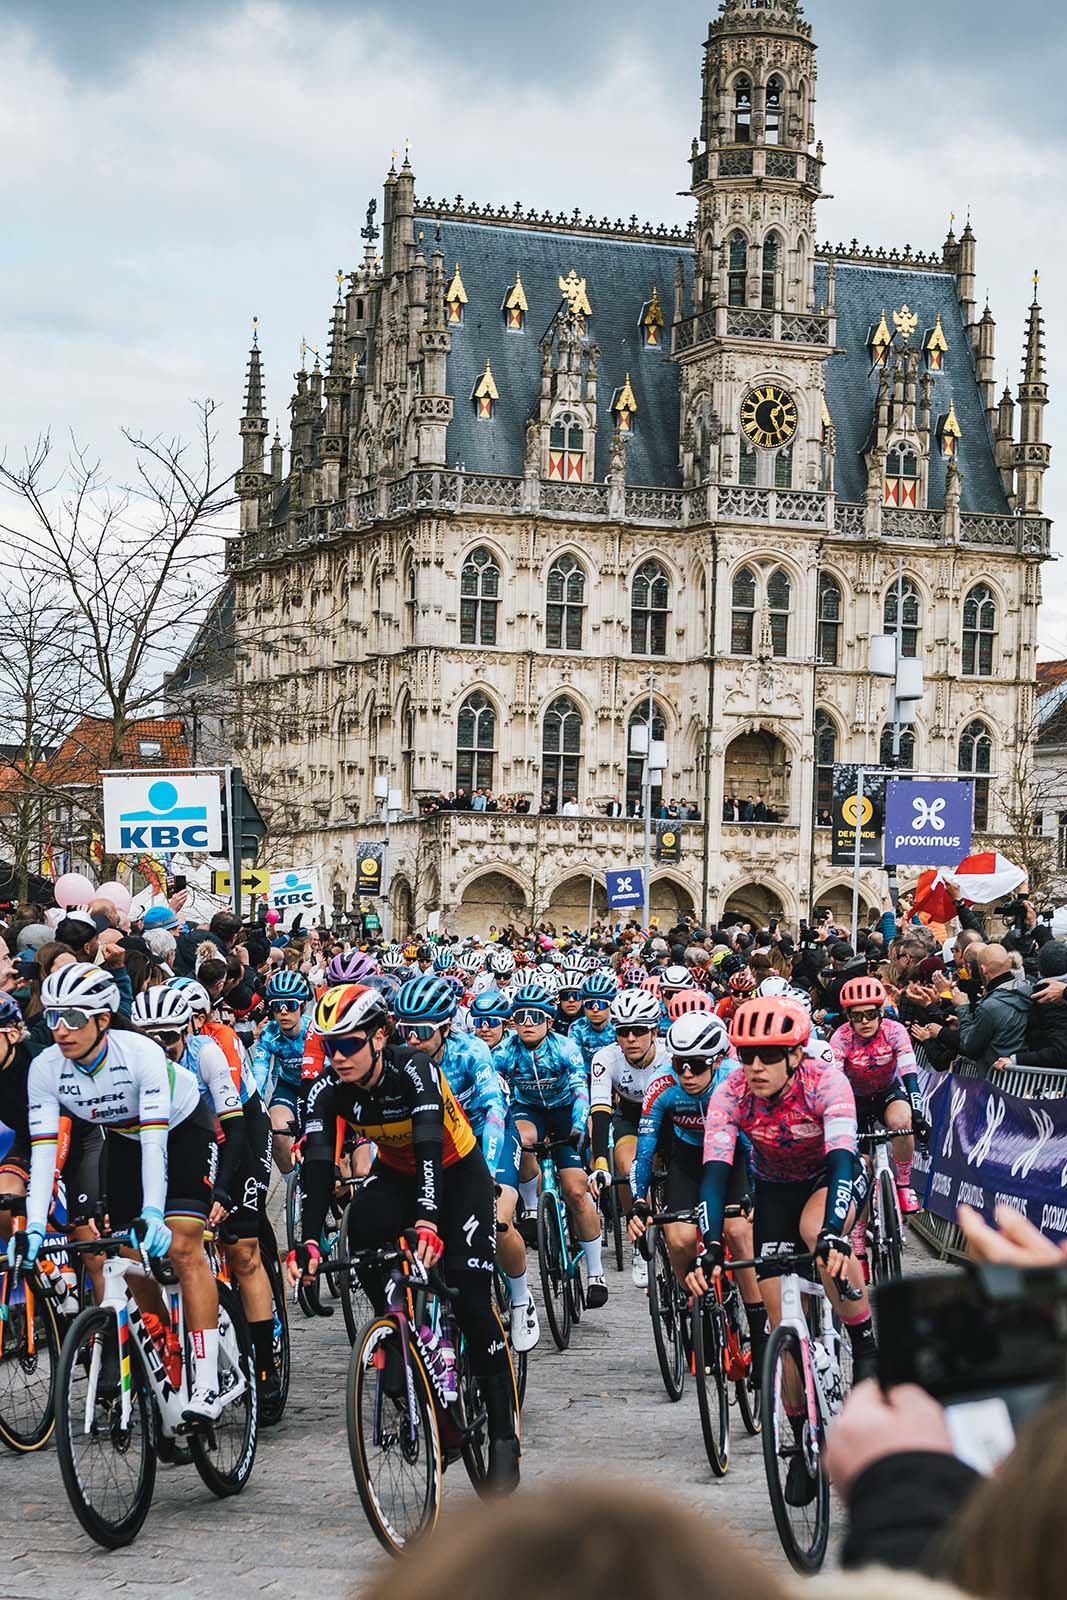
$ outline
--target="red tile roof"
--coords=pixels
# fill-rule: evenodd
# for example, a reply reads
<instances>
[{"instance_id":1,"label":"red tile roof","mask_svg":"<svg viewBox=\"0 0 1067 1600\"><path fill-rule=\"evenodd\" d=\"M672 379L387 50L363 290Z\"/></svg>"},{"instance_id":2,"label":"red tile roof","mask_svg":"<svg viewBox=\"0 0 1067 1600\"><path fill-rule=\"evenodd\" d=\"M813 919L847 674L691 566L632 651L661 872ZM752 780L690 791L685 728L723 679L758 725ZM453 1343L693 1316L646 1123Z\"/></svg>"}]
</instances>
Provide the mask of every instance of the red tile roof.
<instances>
[{"instance_id":1,"label":"red tile roof","mask_svg":"<svg viewBox=\"0 0 1067 1600\"><path fill-rule=\"evenodd\" d=\"M47 770L47 782L59 786L97 783L101 769L109 765L112 725L108 719L84 716L63 740ZM180 768L190 765L181 719L164 719L140 719L129 724L122 737L120 765L133 767L155 765ZM145 753L141 748L142 742L160 746L157 753Z\"/></svg>"},{"instance_id":2,"label":"red tile roof","mask_svg":"<svg viewBox=\"0 0 1067 1600\"><path fill-rule=\"evenodd\" d=\"M1067 680L1067 660L1056 660L1052 661L1039 661L1036 666L1037 692L1041 695L1056 687Z\"/></svg>"}]
</instances>

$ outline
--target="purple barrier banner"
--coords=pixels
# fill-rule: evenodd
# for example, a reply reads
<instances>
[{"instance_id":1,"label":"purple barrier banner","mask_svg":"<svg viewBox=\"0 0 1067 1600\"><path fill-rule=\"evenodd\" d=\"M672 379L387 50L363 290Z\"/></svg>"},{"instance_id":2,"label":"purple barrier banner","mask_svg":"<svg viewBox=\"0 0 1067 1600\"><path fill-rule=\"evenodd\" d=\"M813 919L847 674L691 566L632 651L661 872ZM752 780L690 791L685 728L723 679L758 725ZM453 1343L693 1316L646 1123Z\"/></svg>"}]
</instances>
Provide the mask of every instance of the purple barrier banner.
<instances>
[{"instance_id":1,"label":"purple barrier banner","mask_svg":"<svg viewBox=\"0 0 1067 1600\"><path fill-rule=\"evenodd\" d=\"M991 1220L997 1205L1010 1205L1023 1212L1043 1233L1056 1240L1067 1240L1067 1100L1031 1101L1000 1093L994 1082L923 1073L919 1078L927 1100L932 1128L929 1163L918 1152L914 1170L917 1187L925 1177L924 1208L936 1216L955 1222L957 1205L967 1203Z\"/></svg>"}]
</instances>

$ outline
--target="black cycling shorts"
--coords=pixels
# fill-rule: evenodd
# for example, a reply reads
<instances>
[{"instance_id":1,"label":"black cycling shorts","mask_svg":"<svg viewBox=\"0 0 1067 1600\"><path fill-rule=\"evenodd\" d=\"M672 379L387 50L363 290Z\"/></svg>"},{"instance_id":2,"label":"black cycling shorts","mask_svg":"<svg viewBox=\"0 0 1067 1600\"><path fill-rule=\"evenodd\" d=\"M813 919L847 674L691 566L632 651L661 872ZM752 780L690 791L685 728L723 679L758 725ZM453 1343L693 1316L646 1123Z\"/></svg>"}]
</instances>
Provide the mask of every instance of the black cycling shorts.
<instances>
[{"instance_id":1,"label":"black cycling shorts","mask_svg":"<svg viewBox=\"0 0 1067 1600\"><path fill-rule=\"evenodd\" d=\"M221 1231L224 1242L259 1238L262 1218L265 1214L268 1188L272 1170L272 1146L273 1132L267 1111L257 1096L243 1107L245 1144L240 1167L233 1182L235 1207L226 1218Z\"/></svg>"},{"instance_id":2,"label":"black cycling shorts","mask_svg":"<svg viewBox=\"0 0 1067 1600\"><path fill-rule=\"evenodd\" d=\"M910 1098L903 1084L897 1081L886 1090L872 1096L856 1098L857 1120L860 1131L871 1131L884 1124L885 1112L889 1105L896 1102L902 1102L910 1106Z\"/></svg>"},{"instance_id":3,"label":"black cycling shorts","mask_svg":"<svg viewBox=\"0 0 1067 1600\"><path fill-rule=\"evenodd\" d=\"M621 1139L638 1138L638 1129L641 1113L641 1106L639 1102L620 1098L617 1103L612 1116L612 1134L616 1145Z\"/></svg>"},{"instance_id":4,"label":"black cycling shorts","mask_svg":"<svg viewBox=\"0 0 1067 1600\"><path fill-rule=\"evenodd\" d=\"M681 1140L675 1132L668 1156L666 1187L666 1209L674 1211L695 1208L699 1205L703 1163L702 1145ZM727 1185L725 1206L740 1206L748 1195L750 1188L747 1164L743 1148L738 1141Z\"/></svg>"},{"instance_id":5,"label":"black cycling shorts","mask_svg":"<svg viewBox=\"0 0 1067 1600\"><path fill-rule=\"evenodd\" d=\"M103 1127L72 1118L70 1147L62 1173L66 1202L68 1221L73 1226L95 1219L102 1192L102 1160L105 1142Z\"/></svg>"},{"instance_id":6,"label":"black cycling shorts","mask_svg":"<svg viewBox=\"0 0 1067 1600\"><path fill-rule=\"evenodd\" d=\"M436 1225L444 1244L443 1266L446 1279L450 1268L493 1273L496 1243L495 1184L479 1147L441 1172L440 1210ZM418 1200L422 1181L414 1175L397 1171L376 1158L366 1182L353 1194L349 1209L349 1245L353 1251L395 1241L419 1219Z\"/></svg>"},{"instance_id":7,"label":"black cycling shorts","mask_svg":"<svg viewBox=\"0 0 1067 1600\"><path fill-rule=\"evenodd\" d=\"M205 1220L212 1205L218 1154L213 1118L201 1101L187 1119L169 1130L166 1152L167 1187L164 1212L166 1216L186 1216ZM109 1221L112 1231L127 1227L141 1212L143 1205L140 1140L107 1131L105 1163Z\"/></svg>"},{"instance_id":8,"label":"black cycling shorts","mask_svg":"<svg viewBox=\"0 0 1067 1600\"><path fill-rule=\"evenodd\" d=\"M825 1169L810 1178L788 1183L767 1182L756 1178L754 1188L754 1252L756 1259L764 1262L757 1269L757 1275L761 1280L782 1275L782 1270L774 1265L773 1256L802 1252L807 1249L800 1232L801 1217L808 1201L814 1193L829 1186Z\"/></svg>"}]
</instances>

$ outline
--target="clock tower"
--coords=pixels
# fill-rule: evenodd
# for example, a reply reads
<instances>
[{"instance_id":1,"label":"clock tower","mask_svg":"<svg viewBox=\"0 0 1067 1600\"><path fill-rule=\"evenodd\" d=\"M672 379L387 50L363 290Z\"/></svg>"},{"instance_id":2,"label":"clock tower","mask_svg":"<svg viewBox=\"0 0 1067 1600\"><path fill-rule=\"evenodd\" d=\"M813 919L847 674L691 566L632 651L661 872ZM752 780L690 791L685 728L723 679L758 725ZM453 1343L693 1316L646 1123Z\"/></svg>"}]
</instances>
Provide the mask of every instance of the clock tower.
<instances>
[{"instance_id":1,"label":"clock tower","mask_svg":"<svg viewBox=\"0 0 1067 1600\"><path fill-rule=\"evenodd\" d=\"M692 191L697 203L696 250L691 315L680 306L673 351L681 369L681 458L686 486L711 483L803 490L827 489L822 363L834 348L833 273L829 276L826 305L816 304L814 210L821 188L822 146L814 146L815 45L798 0L723 0L720 16L711 24L705 49L701 133L692 150Z\"/></svg>"}]
</instances>

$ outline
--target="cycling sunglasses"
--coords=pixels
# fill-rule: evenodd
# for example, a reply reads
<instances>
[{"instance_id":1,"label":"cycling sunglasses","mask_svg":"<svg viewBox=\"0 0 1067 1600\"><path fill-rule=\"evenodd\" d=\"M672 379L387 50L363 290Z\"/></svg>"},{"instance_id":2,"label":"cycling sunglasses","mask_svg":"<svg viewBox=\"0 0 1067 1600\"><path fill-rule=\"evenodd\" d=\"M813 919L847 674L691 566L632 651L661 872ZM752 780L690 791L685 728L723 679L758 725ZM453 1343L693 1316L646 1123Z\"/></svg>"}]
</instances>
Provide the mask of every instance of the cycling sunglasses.
<instances>
[{"instance_id":1,"label":"cycling sunglasses","mask_svg":"<svg viewBox=\"0 0 1067 1600\"><path fill-rule=\"evenodd\" d=\"M708 1058L683 1058L673 1057L673 1064L675 1071L679 1074L690 1074L694 1076L700 1076L711 1071L714 1063Z\"/></svg>"},{"instance_id":2,"label":"cycling sunglasses","mask_svg":"<svg viewBox=\"0 0 1067 1600\"><path fill-rule=\"evenodd\" d=\"M547 1025L549 1018L547 1013L538 1009L523 1009L513 1013L512 1020L518 1025Z\"/></svg>"},{"instance_id":3,"label":"cycling sunglasses","mask_svg":"<svg viewBox=\"0 0 1067 1600\"><path fill-rule=\"evenodd\" d=\"M615 1027L615 1034L618 1039L633 1037L634 1038L649 1036L654 1030L649 1026L620 1025Z\"/></svg>"},{"instance_id":4,"label":"cycling sunglasses","mask_svg":"<svg viewBox=\"0 0 1067 1600\"><path fill-rule=\"evenodd\" d=\"M186 1036L182 1033L174 1031L154 1031L149 1036L164 1050L183 1040Z\"/></svg>"},{"instance_id":5,"label":"cycling sunglasses","mask_svg":"<svg viewBox=\"0 0 1067 1600\"><path fill-rule=\"evenodd\" d=\"M398 1024L401 1033L407 1038L413 1038L420 1042L428 1041L438 1030L439 1024L424 1024L402 1022Z\"/></svg>"},{"instance_id":6,"label":"cycling sunglasses","mask_svg":"<svg viewBox=\"0 0 1067 1600\"><path fill-rule=\"evenodd\" d=\"M353 1034L334 1038L326 1037L323 1042L327 1054L333 1056L351 1057L359 1053L368 1043L368 1036L364 1035Z\"/></svg>"},{"instance_id":7,"label":"cycling sunglasses","mask_svg":"<svg viewBox=\"0 0 1067 1600\"><path fill-rule=\"evenodd\" d=\"M49 1029L53 1030L61 1024L71 1030L78 1030L91 1020L92 1014L78 1008L50 1008L45 1010L45 1021Z\"/></svg>"},{"instance_id":8,"label":"cycling sunglasses","mask_svg":"<svg viewBox=\"0 0 1067 1600\"><path fill-rule=\"evenodd\" d=\"M299 1011L302 1007L303 1002L295 998L291 999L273 1000L268 1003L269 1010L273 1013Z\"/></svg>"},{"instance_id":9,"label":"cycling sunglasses","mask_svg":"<svg viewBox=\"0 0 1067 1600\"><path fill-rule=\"evenodd\" d=\"M596 1011L608 1009L609 1002L606 1000L589 1000L584 1002L584 1009L587 1011Z\"/></svg>"},{"instance_id":10,"label":"cycling sunglasses","mask_svg":"<svg viewBox=\"0 0 1067 1600\"><path fill-rule=\"evenodd\" d=\"M580 990L576 989L562 989L558 991L557 997L560 1001L567 1000L576 1000L580 999Z\"/></svg>"},{"instance_id":11,"label":"cycling sunglasses","mask_svg":"<svg viewBox=\"0 0 1067 1600\"><path fill-rule=\"evenodd\" d=\"M481 1031L490 1029L504 1024L507 1019L503 1017L486 1017L482 1016L472 1020L471 1024L474 1031Z\"/></svg>"},{"instance_id":12,"label":"cycling sunglasses","mask_svg":"<svg viewBox=\"0 0 1067 1600\"><path fill-rule=\"evenodd\" d=\"M849 1011L849 1020L854 1023L858 1021L863 1022L878 1020L882 1017L882 1009L877 1007L854 1008Z\"/></svg>"},{"instance_id":13,"label":"cycling sunglasses","mask_svg":"<svg viewBox=\"0 0 1067 1600\"><path fill-rule=\"evenodd\" d=\"M788 1052L786 1048L763 1045L756 1046L737 1046L737 1055L743 1065L754 1065L758 1061L766 1065L776 1065L787 1059Z\"/></svg>"}]
</instances>

